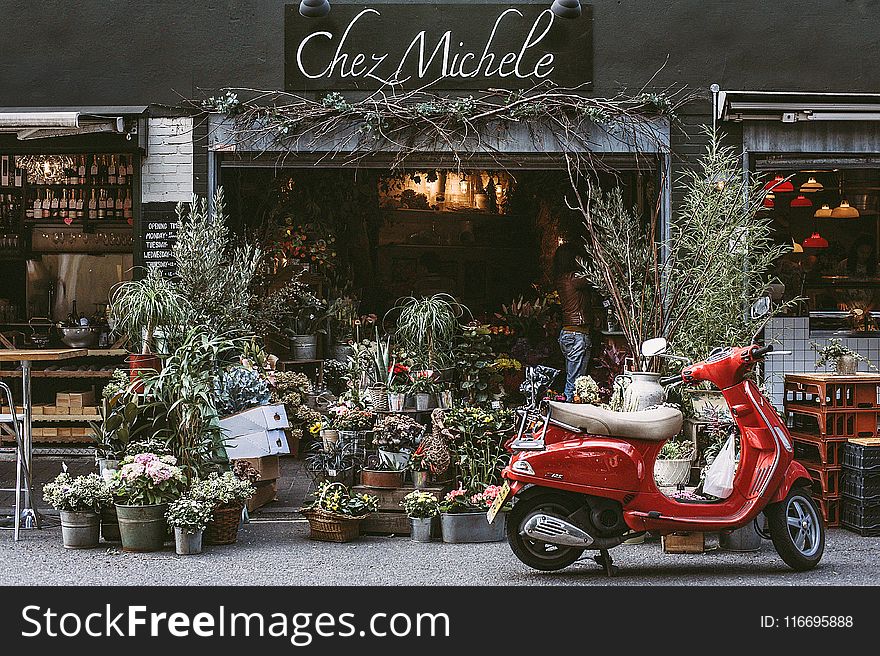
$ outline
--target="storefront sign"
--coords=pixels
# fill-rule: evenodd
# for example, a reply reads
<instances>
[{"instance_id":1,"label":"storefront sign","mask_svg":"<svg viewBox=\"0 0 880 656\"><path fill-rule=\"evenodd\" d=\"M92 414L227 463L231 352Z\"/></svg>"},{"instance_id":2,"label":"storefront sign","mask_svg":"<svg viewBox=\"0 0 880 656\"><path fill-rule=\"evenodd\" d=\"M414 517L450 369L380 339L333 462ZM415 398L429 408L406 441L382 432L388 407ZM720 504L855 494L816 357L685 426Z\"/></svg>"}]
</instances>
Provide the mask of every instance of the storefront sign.
<instances>
[{"instance_id":1,"label":"storefront sign","mask_svg":"<svg viewBox=\"0 0 880 656\"><path fill-rule=\"evenodd\" d=\"M286 56L285 87L288 91L376 89L397 84L406 89L417 89L429 85L434 89L457 90L496 88L526 89L547 80L561 86L590 88L592 84L592 8L582 3L583 14L577 19L560 19L550 11L550 2L538 4L398 4L376 3L349 5L333 4L331 13L325 18L305 18L299 14L297 3L286 6Z\"/></svg>"},{"instance_id":2,"label":"storefront sign","mask_svg":"<svg viewBox=\"0 0 880 656\"><path fill-rule=\"evenodd\" d=\"M177 236L177 217L172 213L165 213L163 217L161 213L145 213L143 224L143 250L144 266L149 270L157 269L164 275L172 278L176 273L176 267L173 255L172 249Z\"/></svg>"}]
</instances>

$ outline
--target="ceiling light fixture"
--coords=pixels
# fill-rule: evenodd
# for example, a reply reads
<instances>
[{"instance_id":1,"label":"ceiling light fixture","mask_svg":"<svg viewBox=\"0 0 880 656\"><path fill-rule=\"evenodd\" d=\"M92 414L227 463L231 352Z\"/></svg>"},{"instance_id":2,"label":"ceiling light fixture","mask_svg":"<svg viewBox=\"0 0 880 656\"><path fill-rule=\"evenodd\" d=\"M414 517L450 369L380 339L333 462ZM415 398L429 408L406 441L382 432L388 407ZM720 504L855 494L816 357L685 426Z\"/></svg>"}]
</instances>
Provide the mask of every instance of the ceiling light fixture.
<instances>
[{"instance_id":1,"label":"ceiling light fixture","mask_svg":"<svg viewBox=\"0 0 880 656\"><path fill-rule=\"evenodd\" d=\"M803 245L804 248L815 248L819 249L828 248L829 244L827 240L820 235L818 231L814 231L812 235L804 240Z\"/></svg>"},{"instance_id":2,"label":"ceiling light fixture","mask_svg":"<svg viewBox=\"0 0 880 656\"><path fill-rule=\"evenodd\" d=\"M802 184L799 189L800 193L813 193L821 191L825 188L821 183L817 181L815 177L811 176L806 183Z\"/></svg>"},{"instance_id":3,"label":"ceiling light fixture","mask_svg":"<svg viewBox=\"0 0 880 656\"><path fill-rule=\"evenodd\" d=\"M561 18L572 19L580 17L582 12L579 0L554 0L550 9L553 14Z\"/></svg>"},{"instance_id":4,"label":"ceiling light fixture","mask_svg":"<svg viewBox=\"0 0 880 656\"><path fill-rule=\"evenodd\" d=\"M820 209L816 210L814 214L815 218L832 218L832 210L828 204L823 204Z\"/></svg>"},{"instance_id":5,"label":"ceiling light fixture","mask_svg":"<svg viewBox=\"0 0 880 656\"><path fill-rule=\"evenodd\" d=\"M62 182L67 177L67 170L74 167L73 159L66 155L25 155L16 157L17 164L27 172L29 180L34 182L41 179L46 183L50 184Z\"/></svg>"},{"instance_id":6,"label":"ceiling light fixture","mask_svg":"<svg viewBox=\"0 0 880 656\"><path fill-rule=\"evenodd\" d=\"M843 199L838 207L834 208L831 213L831 218L850 219L859 218L860 214L858 210L854 207L850 206L847 200Z\"/></svg>"},{"instance_id":7,"label":"ceiling light fixture","mask_svg":"<svg viewBox=\"0 0 880 656\"><path fill-rule=\"evenodd\" d=\"M331 8L329 0L301 0L299 12L302 16L309 18L319 18L327 16L330 12Z\"/></svg>"},{"instance_id":8,"label":"ceiling light fixture","mask_svg":"<svg viewBox=\"0 0 880 656\"><path fill-rule=\"evenodd\" d=\"M777 174L774 178L765 185L765 190L781 193L794 192L794 186L791 181L785 178L781 175Z\"/></svg>"},{"instance_id":9,"label":"ceiling light fixture","mask_svg":"<svg viewBox=\"0 0 880 656\"><path fill-rule=\"evenodd\" d=\"M812 201L802 194L801 194L791 201L790 206L793 207L797 207L801 208L806 207L812 207L813 205Z\"/></svg>"}]
</instances>

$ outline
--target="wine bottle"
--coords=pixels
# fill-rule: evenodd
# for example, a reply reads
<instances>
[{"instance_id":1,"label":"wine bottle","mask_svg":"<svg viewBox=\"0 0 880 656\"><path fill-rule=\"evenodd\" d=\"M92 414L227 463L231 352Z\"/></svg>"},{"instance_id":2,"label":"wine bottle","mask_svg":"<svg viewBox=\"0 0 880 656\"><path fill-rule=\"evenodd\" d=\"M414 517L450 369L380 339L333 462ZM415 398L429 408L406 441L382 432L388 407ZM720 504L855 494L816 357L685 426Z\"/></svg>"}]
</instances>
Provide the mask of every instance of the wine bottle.
<instances>
[{"instance_id":1,"label":"wine bottle","mask_svg":"<svg viewBox=\"0 0 880 656\"><path fill-rule=\"evenodd\" d=\"M117 181L120 186L124 186L127 181L127 168L125 156L121 155L120 154L119 159L118 172Z\"/></svg>"},{"instance_id":2,"label":"wine bottle","mask_svg":"<svg viewBox=\"0 0 880 656\"><path fill-rule=\"evenodd\" d=\"M14 172L14 183L15 187L22 187L23 183L23 170L19 167L15 167Z\"/></svg>"},{"instance_id":3,"label":"wine bottle","mask_svg":"<svg viewBox=\"0 0 880 656\"><path fill-rule=\"evenodd\" d=\"M98 220L106 218L106 190L101 188L99 196L97 211L97 216Z\"/></svg>"},{"instance_id":4,"label":"wine bottle","mask_svg":"<svg viewBox=\"0 0 880 656\"><path fill-rule=\"evenodd\" d=\"M109 155L108 172L108 178L107 183L110 185L117 185L117 172L116 159L115 155Z\"/></svg>"},{"instance_id":5,"label":"wine bottle","mask_svg":"<svg viewBox=\"0 0 880 656\"><path fill-rule=\"evenodd\" d=\"M86 156L77 156L78 166L78 172L79 184L86 184Z\"/></svg>"},{"instance_id":6,"label":"wine bottle","mask_svg":"<svg viewBox=\"0 0 880 656\"><path fill-rule=\"evenodd\" d=\"M97 209L96 190L92 189L88 207L88 219L97 219Z\"/></svg>"},{"instance_id":7,"label":"wine bottle","mask_svg":"<svg viewBox=\"0 0 880 656\"><path fill-rule=\"evenodd\" d=\"M30 217L36 219L42 219L42 205L41 198L38 192L35 196L34 202L31 211Z\"/></svg>"},{"instance_id":8,"label":"wine bottle","mask_svg":"<svg viewBox=\"0 0 880 656\"><path fill-rule=\"evenodd\" d=\"M57 218L61 212L59 210L60 206L59 199L55 192L52 192L50 203L50 218Z\"/></svg>"},{"instance_id":9,"label":"wine bottle","mask_svg":"<svg viewBox=\"0 0 880 656\"><path fill-rule=\"evenodd\" d=\"M77 193L76 210L76 214L77 218L82 219L85 217L84 206L84 191L80 190Z\"/></svg>"},{"instance_id":10,"label":"wine bottle","mask_svg":"<svg viewBox=\"0 0 880 656\"><path fill-rule=\"evenodd\" d=\"M115 210L114 214L115 218L124 218L124 214L123 199L121 190L116 192L115 206Z\"/></svg>"},{"instance_id":11,"label":"wine bottle","mask_svg":"<svg viewBox=\"0 0 880 656\"><path fill-rule=\"evenodd\" d=\"M92 162L89 175L91 184L97 184L98 180L98 166L97 155L92 155Z\"/></svg>"}]
</instances>

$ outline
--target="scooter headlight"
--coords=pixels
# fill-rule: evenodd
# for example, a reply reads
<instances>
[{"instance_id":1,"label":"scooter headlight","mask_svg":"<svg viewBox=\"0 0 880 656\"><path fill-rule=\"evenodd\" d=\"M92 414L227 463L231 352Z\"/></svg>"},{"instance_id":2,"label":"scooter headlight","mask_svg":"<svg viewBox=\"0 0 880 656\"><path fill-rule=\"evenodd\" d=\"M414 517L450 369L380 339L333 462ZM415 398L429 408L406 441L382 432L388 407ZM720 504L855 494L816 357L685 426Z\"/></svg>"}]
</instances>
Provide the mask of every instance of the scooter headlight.
<instances>
[{"instance_id":1,"label":"scooter headlight","mask_svg":"<svg viewBox=\"0 0 880 656\"><path fill-rule=\"evenodd\" d=\"M535 475L534 470L528 461L523 459L520 459L513 463L512 470L516 472L521 473L528 475Z\"/></svg>"}]
</instances>

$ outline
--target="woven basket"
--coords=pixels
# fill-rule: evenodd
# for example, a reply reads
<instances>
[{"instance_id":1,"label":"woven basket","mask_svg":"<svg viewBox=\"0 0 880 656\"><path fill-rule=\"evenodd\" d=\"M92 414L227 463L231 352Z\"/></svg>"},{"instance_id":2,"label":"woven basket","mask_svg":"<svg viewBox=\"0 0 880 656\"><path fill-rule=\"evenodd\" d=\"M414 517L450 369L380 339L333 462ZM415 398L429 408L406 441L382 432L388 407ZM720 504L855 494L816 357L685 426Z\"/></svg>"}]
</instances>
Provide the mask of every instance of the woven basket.
<instances>
[{"instance_id":1,"label":"woven basket","mask_svg":"<svg viewBox=\"0 0 880 656\"><path fill-rule=\"evenodd\" d=\"M360 535L360 525L363 518L336 514L319 509L305 509L300 512L308 519L310 527L310 539L315 540L341 543L353 541Z\"/></svg>"},{"instance_id":2,"label":"woven basket","mask_svg":"<svg viewBox=\"0 0 880 656\"><path fill-rule=\"evenodd\" d=\"M213 511L213 518L208 524L203 536L204 543L210 545L224 545L236 543L244 502L219 506Z\"/></svg>"}]
</instances>

